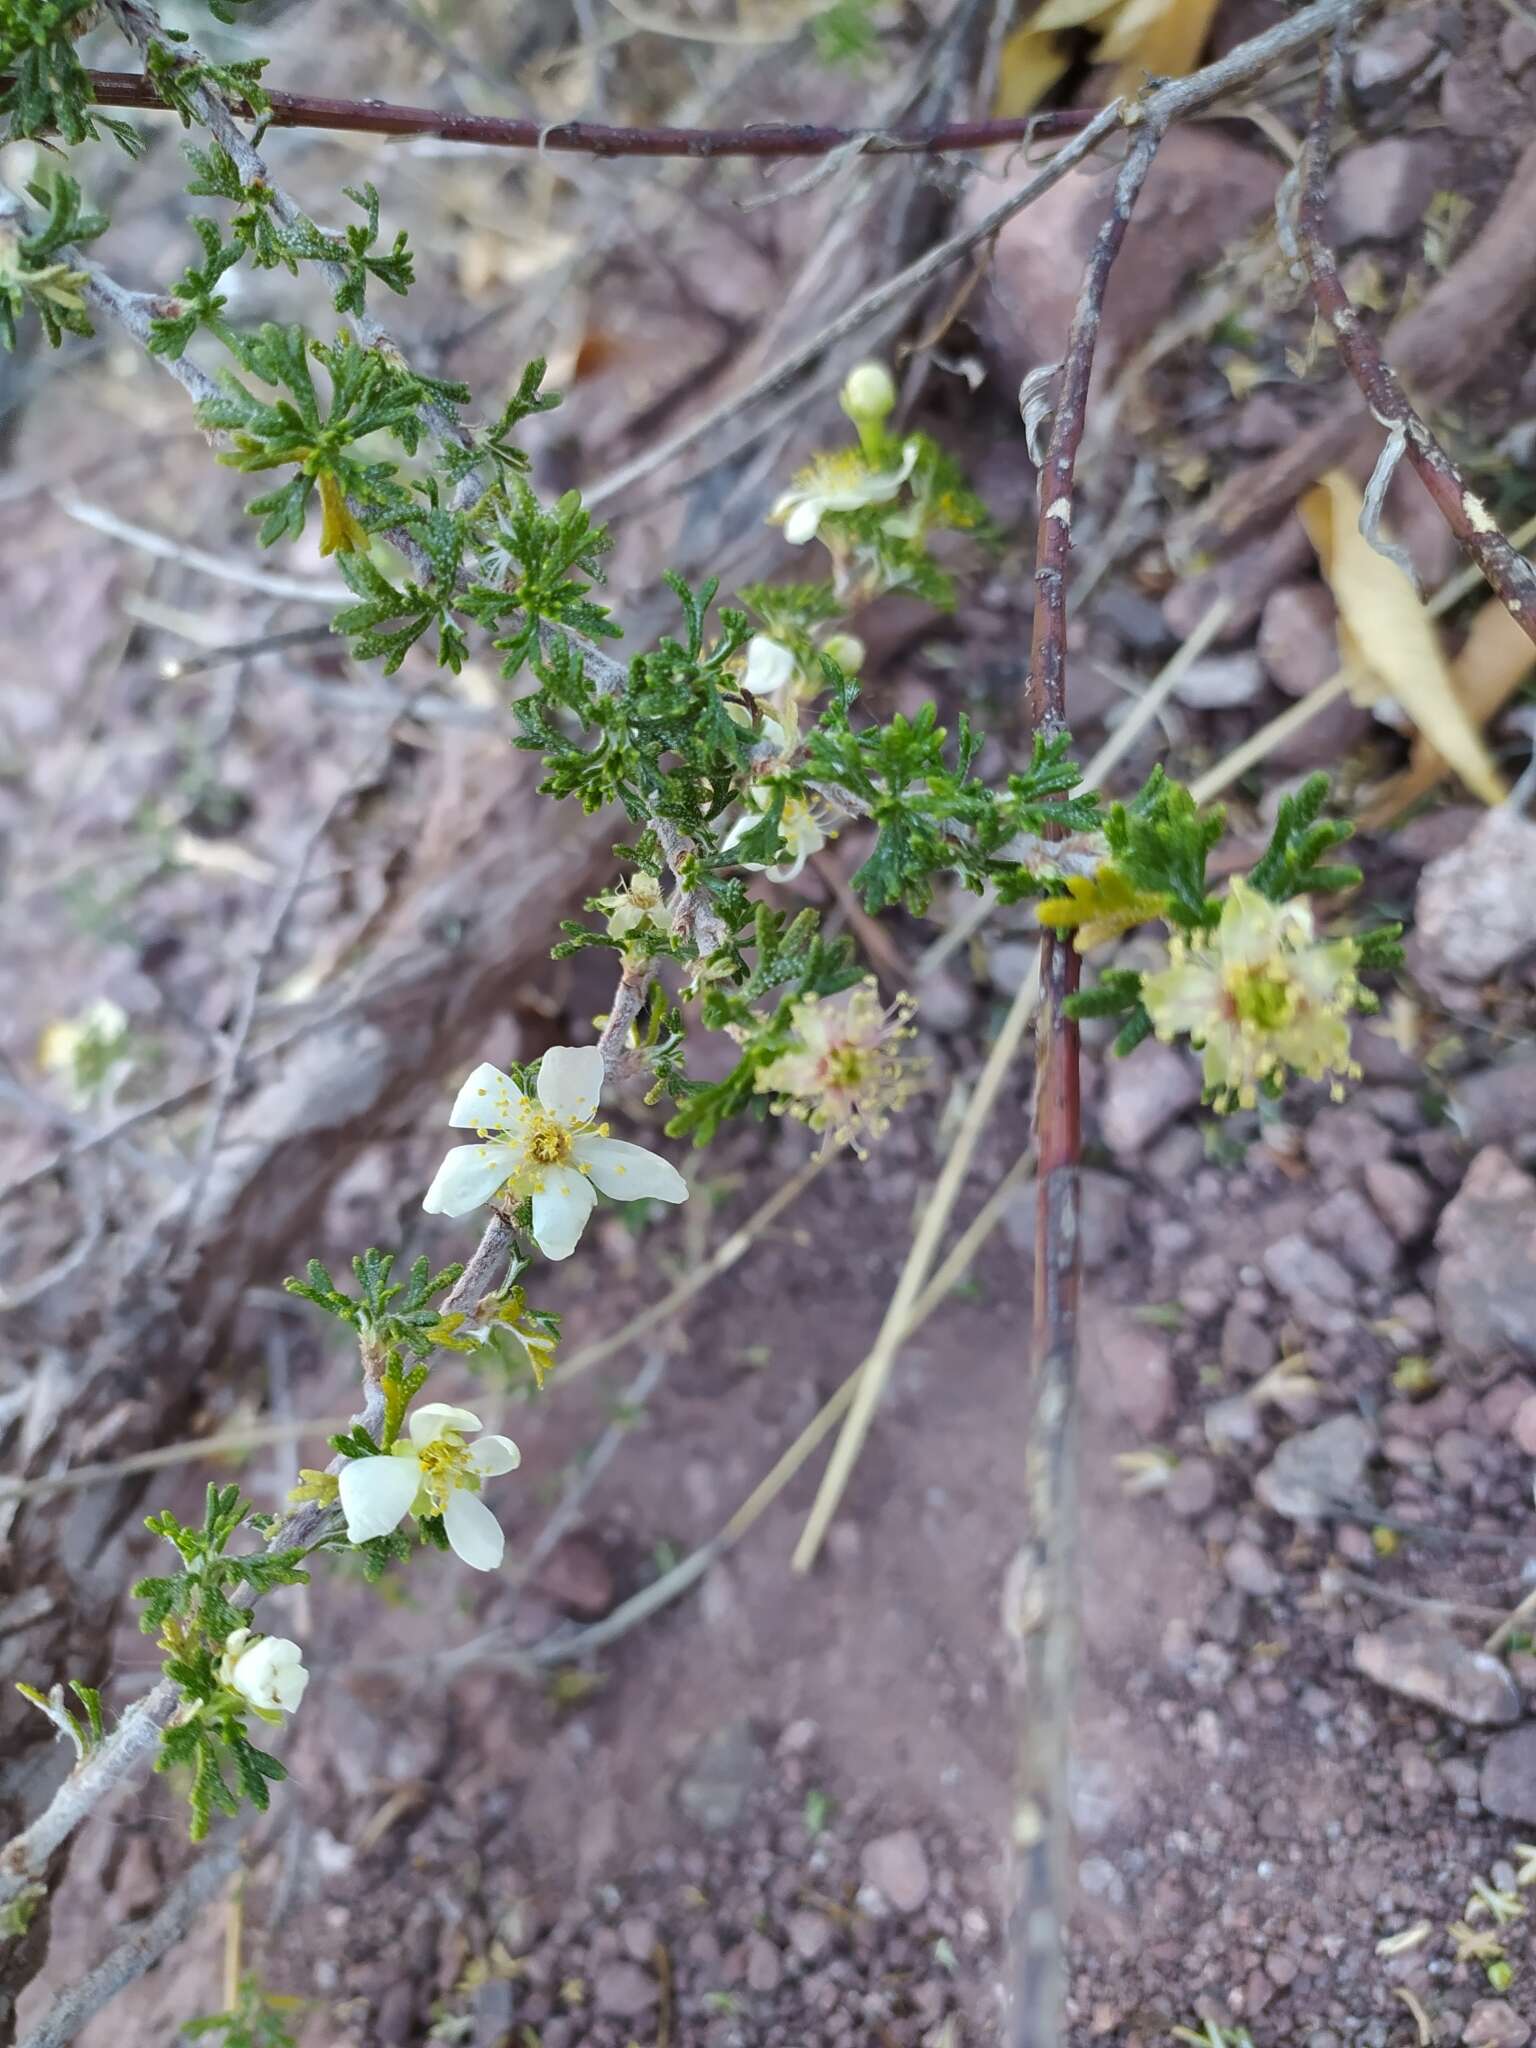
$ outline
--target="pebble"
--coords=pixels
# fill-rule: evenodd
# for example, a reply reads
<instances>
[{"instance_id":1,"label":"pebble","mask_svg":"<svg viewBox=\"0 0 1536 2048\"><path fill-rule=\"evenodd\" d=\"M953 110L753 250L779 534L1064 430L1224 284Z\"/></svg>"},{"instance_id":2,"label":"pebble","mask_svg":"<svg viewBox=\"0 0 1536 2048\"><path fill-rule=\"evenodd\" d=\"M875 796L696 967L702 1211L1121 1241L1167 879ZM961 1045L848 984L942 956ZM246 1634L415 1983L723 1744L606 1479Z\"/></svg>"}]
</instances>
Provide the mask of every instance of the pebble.
<instances>
[{"instance_id":1,"label":"pebble","mask_svg":"<svg viewBox=\"0 0 1536 2048\"><path fill-rule=\"evenodd\" d=\"M1536 949L1536 892L1529 884L1536 867L1536 823L1502 805L1481 814L1462 843L1428 863L1421 875L1415 899L1414 944L1434 971L1456 981L1481 982Z\"/></svg>"},{"instance_id":2,"label":"pebble","mask_svg":"<svg viewBox=\"0 0 1536 2048\"><path fill-rule=\"evenodd\" d=\"M1536 22L1527 17L1513 18L1506 23L1500 37L1499 49L1501 62L1506 72L1513 78L1536 62Z\"/></svg>"},{"instance_id":3,"label":"pebble","mask_svg":"<svg viewBox=\"0 0 1536 2048\"><path fill-rule=\"evenodd\" d=\"M1388 17L1361 42L1351 64L1351 81L1357 94L1366 102L1386 104L1391 102L1394 90L1423 71L1436 55L1439 45L1420 17L1403 14Z\"/></svg>"},{"instance_id":4,"label":"pebble","mask_svg":"<svg viewBox=\"0 0 1536 2048\"><path fill-rule=\"evenodd\" d=\"M1254 1482L1261 1503L1289 1520L1319 1520L1332 1508L1357 1496L1378 1438L1374 1427L1359 1415L1339 1415L1287 1440Z\"/></svg>"},{"instance_id":5,"label":"pebble","mask_svg":"<svg viewBox=\"0 0 1536 2048\"><path fill-rule=\"evenodd\" d=\"M1450 1117L1464 1139L1475 1148L1496 1142L1519 1158L1528 1159L1536 1150L1536 1053L1522 1050L1513 1056L1454 1080L1449 1093Z\"/></svg>"},{"instance_id":6,"label":"pebble","mask_svg":"<svg viewBox=\"0 0 1536 2048\"><path fill-rule=\"evenodd\" d=\"M1271 1597L1280 1591L1285 1581L1264 1550L1257 1544L1246 1539L1240 1539L1230 1545L1223 1560L1223 1567L1230 1582L1244 1592L1259 1597Z\"/></svg>"},{"instance_id":7,"label":"pebble","mask_svg":"<svg viewBox=\"0 0 1536 2048\"><path fill-rule=\"evenodd\" d=\"M1309 1234L1321 1245L1331 1245L1342 1261L1363 1279L1384 1285L1391 1277L1397 1264L1398 1244L1367 1197L1352 1187L1338 1189L1315 1210L1308 1224ZM1393 1162L1376 1161L1367 1166L1379 1169Z\"/></svg>"},{"instance_id":8,"label":"pebble","mask_svg":"<svg viewBox=\"0 0 1536 2048\"><path fill-rule=\"evenodd\" d=\"M628 1956L637 1963L648 1962L653 1953L658 1939L655 1922L635 1915L620 1923L619 1934L621 1945Z\"/></svg>"},{"instance_id":9,"label":"pebble","mask_svg":"<svg viewBox=\"0 0 1536 2048\"><path fill-rule=\"evenodd\" d=\"M804 1961L813 1961L822 1954L831 1943L834 1931L831 1921L822 1913L805 1909L792 1912L786 1924L786 1930L791 1947L796 1955Z\"/></svg>"},{"instance_id":10,"label":"pebble","mask_svg":"<svg viewBox=\"0 0 1536 2048\"><path fill-rule=\"evenodd\" d=\"M1465 2048L1527 2048L1532 2039L1532 2025L1503 1999L1481 1999L1472 2007L1460 2038Z\"/></svg>"},{"instance_id":11,"label":"pebble","mask_svg":"<svg viewBox=\"0 0 1536 2048\"><path fill-rule=\"evenodd\" d=\"M1354 1283L1347 1269L1331 1255L1298 1233L1277 1240L1264 1251L1261 1262L1267 1278L1308 1326L1321 1334L1341 1333L1351 1328Z\"/></svg>"},{"instance_id":12,"label":"pebble","mask_svg":"<svg viewBox=\"0 0 1536 2048\"><path fill-rule=\"evenodd\" d=\"M678 1804L691 1821L709 1833L726 1833L742 1816L750 1787L759 1771L763 1759L749 1724L739 1720L709 1734L700 1742L676 1788Z\"/></svg>"},{"instance_id":13,"label":"pebble","mask_svg":"<svg viewBox=\"0 0 1536 2048\"><path fill-rule=\"evenodd\" d=\"M1364 1175L1366 1191L1385 1225L1399 1245L1411 1245L1427 1231L1435 1213L1435 1196L1422 1177L1410 1167L1393 1160L1373 1160L1366 1165Z\"/></svg>"},{"instance_id":14,"label":"pebble","mask_svg":"<svg viewBox=\"0 0 1536 2048\"><path fill-rule=\"evenodd\" d=\"M1085 1337L1085 1350L1098 1366L1104 1391L1115 1412L1144 1437L1155 1437L1172 1415L1177 1393L1169 1339L1163 1332L1141 1323L1122 1310L1100 1310L1091 1317Z\"/></svg>"},{"instance_id":15,"label":"pebble","mask_svg":"<svg viewBox=\"0 0 1536 2048\"><path fill-rule=\"evenodd\" d=\"M929 1865L921 1841L913 1829L901 1829L874 1839L866 1844L861 1854L861 1868L866 1882L877 1890L890 1905L899 1912L914 1913L926 1902L930 1887Z\"/></svg>"},{"instance_id":16,"label":"pebble","mask_svg":"<svg viewBox=\"0 0 1536 2048\"><path fill-rule=\"evenodd\" d=\"M1494 1738L1484 1756L1476 1789L1484 1809L1503 1818L1529 1823L1536 1822L1536 1722L1528 1722Z\"/></svg>"},{"instance_id":17,"label":"pebble","mask_svg":"<svg viewBox=\"0 0 1536 2048\"><path fill-rule=\"evenodd\" d=\"M746 1981L750 1991L765 1995L777 1991L783 1975L782 1960L778 1950L767 1937L755 1932L749 1939L746 1969Z\"/></svg>"},{"instance_id":18,"label":"pebble","mask_svg":"<svg viewBox=\"0 0 1536 2048\"><path fill-rule=\"evenodd\" d=\"M1255 702L1264 690L1265 674L1258 655L1249 651L1223 655L1211 655L1193 661L1173 691L1174 697L1190 708L1209 710L1240 707Z\"/></svg>"},{"instance_id":19,"label":"pebble","mask_svg":"<svg viewBox=\"0 0 1536 2048\"><path fill-rule=\"evenodd\" d=\"M1217 1490L1217 1471L1212 1461L1202 1457L1188 1457L1180 1460L1168 1480L1163 1497L1171 1512L1185 1520L1194 1520L1205 1514L1215 1501Z\"/></svg>"},{"instance_id":20,"label":"pebble","mask_svg":"<svg viewBox=\"0 0 1536 2048\"><path fill-rule=\"evenodd\" d=\"M596 1973L593 1983L593 2001L597 2011L611 2017L634 2018L646 2013L658 2001L659 1987L655 1980L633 1961L615 1961L603 1965Z\"/></svg>"},{"instance_id":21,"label":"pebble","mask_svg":"<svg viewBox=\"0 0 1536 2048\"><path fill-rule=\"evenodd\" d=\"M588 1619L600 1618L611 1610L616 1597L613 1573L597 1540L579 1530L563 1538L541 1564L532 1582L535 1588L571 1616Z\"/></svg>"},{"instance_id":22,"label":"pebble","mask_svg":"<svg viewBox=\"0 0 1536 2048\"><path fill-rule=\"evenodd\" d=\"M1100 1110L1102 1136L1111 1153L1123 1158L1134 1156L1201 1098L1200 1072L1188 1054L1150 1039L1128 1057L1111 1061Z\"/></svg>"},{"instance_id":23,"label":"pebble","mask_svg":"<svg viewBox=\"0 0 1536 2048\"><path fill-rule=\"evenodd\" d=\"M1352 149L1333 165L1328 214L1336 246L1345 250L1367 240L1393 240L1418 225L1436 190L1442 167L1441 151L1427 147L1421 139L1393 136Z\"/></svg>"},{"instance_id":24,"label":"pebble","mask_svg":"<svg viewBox=\"0 0 1536 2048\"><path fill-rule=\"evenodd\" d=\"M1434 1242L1442 1254L1436 1287L1436 1308L1441 1332L1449 1344L1483 1363L1512 1354L1523 1359L1536 1358L1536 1259L1531 1258L1536 1236L1536 1182L1501 1149L1491 1145L1476 1155L1459 1190L1442 1214Z\"/></svg>"},{"instance_id":25,"label":"pebble","mask_svg":"<svg viewBox=\"0 0 1536 2048\"><path fill-rule=\"evenodd\" d=\"M1465 1645L1447 1631L1436 1629L1411 1616L1404 1616L1379 1631L1357 1634L1352 1648L1355 1667L1374 1682L1403 1697L1422 1702L1471 1726L1500 1726L1519 1720L1522 1709L1521 1695L1501 1658Z\"/></svg>"},{"instance_id":26,"label":"pebble","mask_svg":"<svg viewBox=\"0 0 1536 2048\"><path fill-rule=\"evenodd\" d=\"M1536 1458L1536 1395L1525 1399L1516 1413L1512 1427L1512 1433L1517 1446L1527 1456Z\"/></svg>"}]
</instances>

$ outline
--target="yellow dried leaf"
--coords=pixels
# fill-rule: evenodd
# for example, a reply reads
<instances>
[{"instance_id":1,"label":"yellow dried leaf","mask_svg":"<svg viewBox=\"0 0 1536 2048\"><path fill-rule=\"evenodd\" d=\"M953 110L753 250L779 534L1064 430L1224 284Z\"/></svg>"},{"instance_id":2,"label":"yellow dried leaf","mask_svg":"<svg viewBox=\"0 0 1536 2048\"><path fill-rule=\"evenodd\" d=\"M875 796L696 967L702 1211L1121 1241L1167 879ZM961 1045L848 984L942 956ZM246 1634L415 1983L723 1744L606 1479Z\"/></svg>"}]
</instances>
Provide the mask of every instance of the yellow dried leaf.
<instances>
[{"instance_id":1,"label":"yellow dried leaf","mask_svg":"<svg viewBox=\"0 0 1536 2048\"><path fill-rule=\"evenodd\" d=\"M1340 469L1327 473L1302 499L1298 509L1339 609L1341 666L1359 668L1379 683L1379 693L1395 697L1419 731L1472 791L1489 804L1501 802L1505 787L1456 689L1432 623L1404 571L1376 550L1359 530L1364 500L1352 479Z\"/></svg>"},{"instance_id":2,"label":"yellow dried leaf","mask_svg":"<svg viewBox=\"0 0 1536 2048\"><path fill-rule=\"evenodd\" d=\"M1479 610L1451 670L1453 686L1475 728L1483 731L1536 665L1536 646L1495 596ZM1367 826L1389 821L1433 789L1448 771L1447 762L1436 747L1422 735L1416 739L1407 768L1382 788L1362 820Z\"/></svg>"},{"instance_id":3,"label":"yellow dried leaf","mask_svg":"<svg viewBox=\"0 0 1536 2048\"><path fill-rule=\"evenodd\" d=\"M1117 63L1121 67L1114 82L1115 91L1129 94L1140 90L1146 75L1180 77L1195 69L1214 16L1217 0L1127 0L1103 37L1095 54L1098 61Z\"/></svg>"},{"instance_id":4,"label":"yellow dried leaf","mask_svg":"<svg viewBox=\"0 0 1536 2048\"><path fill-rule=\"evenodd\" d=\"M1117 937L1128 930L1163 915L1169 902L1166 894L1138 889L1121 871L1106 862L1092 876L1070 875L1065 878L1066 896L1044 899L1036 908L1039 923L1054 931L1075 930L1074 948L1080 955Z\"/></svg>"},{"instance_id":5,"label":"yellow dried leaf","mask_svg":"<svg viewBox=\"0 0 1536 2048\"><path fill-rule=\"evenodd\" d=\"M1038 9L1020 33L1070 29L1083 26L1116 12L1123 0L1045 0L1045 4Z\"/></svg>"},{"instance_id":6,"label":"yellow dried leaf","mask_svg":"<svg viewBox=\"0 0 1536 2048\"><path fill-rule=\"evenodd\" d=\"M1014 31L1006 40L1001 51L994 111L998 118L1015 118L1032 113L1068 67L1071 58L1058 36L1037 32L1034 22Z\"/></svg>"}]
</instances>

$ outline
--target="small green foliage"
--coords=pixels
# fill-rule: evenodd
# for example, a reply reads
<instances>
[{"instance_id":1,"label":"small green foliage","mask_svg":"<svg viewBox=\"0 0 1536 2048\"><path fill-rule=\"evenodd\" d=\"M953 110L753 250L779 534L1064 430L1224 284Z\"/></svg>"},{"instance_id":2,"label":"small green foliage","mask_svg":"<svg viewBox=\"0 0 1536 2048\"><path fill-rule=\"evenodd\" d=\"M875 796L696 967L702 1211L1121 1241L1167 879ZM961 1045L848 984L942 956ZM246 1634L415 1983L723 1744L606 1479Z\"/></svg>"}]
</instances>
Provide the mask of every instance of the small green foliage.
<instances>
[{"instance_id":1,"label":"small green foliage","mask_svg":"<svg viewBox=\"0 0 1536 2048\"><path fill-rule=\"evenodd\" d=\"M261 544L300 536L317 489L322 506L321 554L366 550L369 532L397 521L413 509L393 463L368 460L352 451L368 436L388 432L411 454L420 438L419 409L428 394L420 382L373 350L363 349L345 330L332 345L309 340L301 327L265 324L255 336L237 338L236 354L248 373L285 394L270 402L257 397L229 371L221 372L222 397L205 401L197 410L203 426L230 434L233 444L219 459L245 472L292 466L295 474L281 488L251 502L247 509L262 518ZM331 386L329 410L322 412L310 369L311 359L326 372Z\"/></svg>"},{"instance_id":2,"label":"small green foliage","mask_svg":"<svg viewBox=\"0 0 1536 2048\"><path fill-rule=\"evenodd\" d=\"M0 93L0 114L9 118L0 140L47 136L72 146L97 138L103 128L131 153L139 152L137 132L129 125L96 112L91 81L75 52L75 41L91 24L97 0L0 0L0 73L11 73L10 81Z\"/></svg>"},{"instance_id":3,"label":"small green foliage","mask_svg":"<svg viewBox=\"0 0 1536 2048\"><path fill-rule=\"evenodd\" d=\"M17 1940L27 1932L39 1908L48 1897L48 1887L40 1882L32 1882L23 1886L10 1900L0 1907L0 1940Z\"/></svg>"},{"instance_id":4,"label":"small green foliage","mask_svg":"<svg viewBox=\"0 0 1536 2048\"><path fill-rule=\"evenodd\" d=\"M146 1577L133 1586L133 1597L143 1603L140 1627L158 1636L166 1675L181 1693L182 1709L163 1733L156 1770L189 1769L192 1838L203 1839L215 1810L233 1816L243 1796L263 1812L268 1807L268 1783L286 1775L281 1764L251 1743L244 1727L249 1704L224 1686L220 1666L228 1636L252 1623L253 1606L234 1597L247 1588L251 1601L274 1588L309 1581L302 1549L267 1550L231 1557L227 1546L250 1514L250 1507L234 1485L209 1485L202 1525L184 1525L167 1509L147 1517L146 1528L173 1545L183 1564L179 1573Z\"/></svg>"},{"instance_id":5,"label":"small green foliage","mask_svg":"<svg viewBox=\"0 0 1536 2048\"><path fill-rule=\"evenodd\" d=\"M298 1997L268 1993L254 1973L240 1977L236 2005L228 2012L200 2017L184 2024L180 2031L190 2040L212 2040L217 2037L215 2048L295 2048L296 2036L289 2031L288 2020L303 2012L306 2002Z\"/></svg>"},{"instance_id":6,"label":"small green foliage","mask_svg":"<svg viewBox=\"0 0 1536 2048\"><path fill-rule=\"evenodd\" d=\"M1111 804L1104 820L1104 832L1113 862L1137 890L1167 896L1167 920L1187 931L1205 929L1219 917L1219 906L1207 894L1206 867L1209 853L1222 836L1225 814L1221 806L1202 814L1187 789L1169 780L1158 766L1130 804Z\"/></svg>"},{"instance_id":7,"label":"small green foliage","mask_svg":"<svg viewBox=\"0 0 1536 2048\"><path fill-rule=\"evenodd\" d=\"M810 26L818 57L824 65L859 68L875 55L880 45L874 21L874 0L833 0L833 4L811 18Z\"/></svg>"},{"instance_id":8,"label":"small green foliage","mask_svg":"<svg viewBox=\"0 0 1536 2048\"><path fill-rule=\"evenodd\" d=\"M337 1288L327 1268L317 1258L308 1261L305 1280L289 1277L284 1283L286 1290L307 1300L347 1325L381 1360L388 1370L397 1371L405 1354L423 1360L443 1338L441 1334L443 1318L436 1298L450 1289L462 1275L463 1265L451 1265L435 1273L424 1255L413 1262L404 1281L392 1280L396 1255L372 1247L351 1261L358 1291L351 1295Z\"/></svg>"},{"instance_id":9,"label":"small green foliage","mask_svg":"<svg viewBox=\"0 0 1536 2048\"><path fill-rule=\"evenodd\" d=\"M106 217L86 207L76 181L55 172L27 186L30 197L47 209L47 220L32 232L22 233L15 222L0 217L0 344L8 351L16 347L16 321L28 303L40 318L49 344L58 348L66 332L85 337L95 332L82 295L87 276L70 263L75 244L97 237L107 226Z\"/></svg>"},{"instance_id":10,"label":"small green foliage","mask_svg":"<svg viewBox=\"0 0 1536 2048\"><path fill-rule=\"evenodd\" d=\"M268 61L264 59L240 60L226 64L213 63L198 55L183 54L172 45L186 42L186 37L168 32L166 42L153 41L146 52L145 73L164 103L180 115L183 127L189 128L202 118L198 105L201 95L209 90L233 105L247 104L258 116L270 112L270 102L259 81Z\"/></svg>"},{"instance_id":11,"label":"small green foliage","mask_svg":"<svg viewBox=\"0 0 1536 2048\"><path fill-rule=\"evenodd\" d=\"M189 265L174 287L178 310L150 320L150 353L173 359L179 358L199 326L204 326L229 347L235 347L234 335L222 316L227 300L216 288L220 279L241 260L242 248L238 242L225 242L216 222L200 216L190 222L203 248L204 263Z\"/></svg>"},{"instance_id":12,"label":"small green foliage","mask_svg":"<svg viewBox=\"0 0 1536 2048\"><path fill-rule=\"evenodd\" d=\"M1357 886L1362 878L1359 869L1351 865L1319 865L1321 856L1354 835L1352 823L1319 816L1329 794L1329 777L1318 771L1280 802L1268 848L1249 874L1250 884L1274 902L1283 902L1296 895L1326 893Z\"/></svg>"},{"instance_id":13,"label":"small green foliage","mask_svg":"<svg viewBox=\"0 0 1536 2048\"><path fill-rule=\"evenodd\" d=\"M85 1715L84 1723L66 1704L63 1686L56 1684L45 1694L24 1682L17 1682L16 1690L43 1713L74 1746L77 1764L82 1763L103 1739L104 1728L99 1691L77 1680L70 1680L69 1688Z\"/></svg>"}]
</instances>

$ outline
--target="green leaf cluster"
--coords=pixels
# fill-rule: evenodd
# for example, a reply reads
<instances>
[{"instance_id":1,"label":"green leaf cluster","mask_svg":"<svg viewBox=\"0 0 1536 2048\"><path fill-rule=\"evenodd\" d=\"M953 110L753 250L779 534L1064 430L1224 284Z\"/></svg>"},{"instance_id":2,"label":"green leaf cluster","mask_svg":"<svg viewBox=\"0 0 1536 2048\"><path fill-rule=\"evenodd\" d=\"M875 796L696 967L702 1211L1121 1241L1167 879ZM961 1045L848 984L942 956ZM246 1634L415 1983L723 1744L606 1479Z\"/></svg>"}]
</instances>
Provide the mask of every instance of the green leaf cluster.
<instances>
[{"instance_id":1,"label":"green leaf cluster","mask_svg":"<svg viewBox=\"0 0 1536 2048\"><path fill-rule=\"evenodd\" d=\"M268 1993L255 1975L247 1974L239 1979L236 2004L227 2012L199 2017L183 2024L180 2032L189 2039L212 2041L217 2037L215 2048L296 2048L296 2036L289 2030L288 2021L303 2010L305 2001L297 1997Z\"/></svg>"},{"instance_id":2,"label":"green leaf cluster","mask_svg":"<svg viewBox=\"0 0 1536 2048\"><path fill-rule=\"evenodd\" d=\"M137 133L129 124L104 115L95 108L92 84L75 51L75 41L93 22L97 0L0 0L0 73L10 74L10 81L0 93L0 114L7 118L0 140L47 136L72 147L97 138L103 128L133 155L141 149Z\"/></svg>"},{"instance_id":3,"label":"green leaf cluster","mask_svg":"<svg viewBox=\"0 0 1536 2048\"><path fill-rule=\"evenodd\" d=\"M85 206L78 183L56 172L27 186L28 194L48 212L44 223L24 234L16 223L0 218L0 345L9 351L15 347L18 318L29 303L40 318L50 346L59 347L66 332L85 337L95 332L82 295L86 277L70 260L75 245L98 236L107 226L106 217Z\"/></svg>"}]
</instances>

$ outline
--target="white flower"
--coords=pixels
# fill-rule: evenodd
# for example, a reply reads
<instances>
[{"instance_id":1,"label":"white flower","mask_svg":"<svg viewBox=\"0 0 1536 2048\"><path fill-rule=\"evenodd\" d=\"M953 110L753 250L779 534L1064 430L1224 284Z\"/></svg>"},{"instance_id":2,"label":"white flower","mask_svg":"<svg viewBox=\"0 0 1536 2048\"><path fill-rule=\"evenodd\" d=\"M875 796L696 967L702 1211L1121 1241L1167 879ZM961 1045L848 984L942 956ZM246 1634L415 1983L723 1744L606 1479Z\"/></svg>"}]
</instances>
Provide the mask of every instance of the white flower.
<instances>
[{"instance_id":1,"label":"white flower","mask_svg":"<svg viewBox=\"0 0 1536 2048\"><path fill-rule=\"evenodd\" d=\"M623 887L594 899L609 913L607 924L608 936L621 940L647 922L663 933L670 927L670 911L664 900L660 882L647 871L636 872Z\"/></svg>"},{"instance_id":2,"label":"white flower","mask_svg":"<svg viewBox=\"0 0 1536 2048\"><path fill-rule=\"evenodd\" d=\"M794 652L782 643L762 634L755 634L747 644L746 663L739 685L746 693L757 696L775 694L793 682L798 666Z\"/></svg>"},{"instance_id":3,"label":"white flower","mask_svg":"<svg viewBox=\"0 0 1536 2048\"><path fill-rule=\"evenodd\" d=\"M397 1441L388 1454L354 1460L344 1466L339 1477L339 1495L350 1541L357 1543L390 1533L407 1516L441 1515L449 1545L465 1564L476 1570L491 1571L501 1564L505 1540L500 1525L479 1496L481 1480L514 1470L520 1463L519 1447L504 1435L489 1434L467 1444L463 1432L480 1430L480 1419L466 1410L439 1403L425 1403L411 1414L408 1425L409 1441Z\"/></svg>"},{"instance_id":4,"label":"white flower","mask_svg":"<svg viewBox=\"0 0 1536 2048\"><path fill-rule=\"evenodd\" d=\"M602 1056L596 1046L551 1048L540 1063L536 1098L521 1091L506 1074L486 1062L476 1067L460 1090L448 1120L454 1128L478 1130L482 1143L452 1148L445 1158L422 1203L428 1213L465 1216L500 1193L515 1201L532 1197L532 1235L545 1256L559 1261L573 1253L599 1191L617 1200L648 1199L686 1201L689 1188L671 1163L642 1147L612 1138L593 1121L605 1077Z\"/></svg>"},{"instance_id":5,"label":"white flower","mask_svg":"<svg viewBox=\"0 0 1536 2048\"><path fill-rule=\"evenodd\" d=\"M893 470L871 470L856 449L821 457L802 473L791 488L778 498L768 517L783 524L786 541L798 546L815 538L823 517L829 513L852 511L894 499L914 469L920 450L920 442L915 437L904 442L900 464Z\"/></svg>"},{"instance_id":6,"label":"white flower","mask_svg":"<svg viewBox=\"0 0 1536 2048\"><path fill-rule=\"evenodd\" d=\"M765 872L770 880L781 884L798 878L809 858L827 844L833 814L829 808L790 794L785 800L779 822L780 845L787 857L777 864L748 861L740 863L750 870ZM748 814L739 819L721 840L722 851L730 849L759 824L761 818ZM770 787L759 784L747 790L746 800L759 814L768 812L774 797Z\"/></svg>"},{"instance_id":7,"label":"white flower","mask_svg":"<svg viewBox=\"0 0 1536 2048\"><path fill-rule=\"evenodd\" d=\"M227 1635L220 1667L220 1681L240 1694L263 1715L274 1719L279 1711L290 1713L298 1709L309 1679L299 1645L286 1638L255 1635L249 1628L240 1628Z\"/></svg>"}]
</instances>

